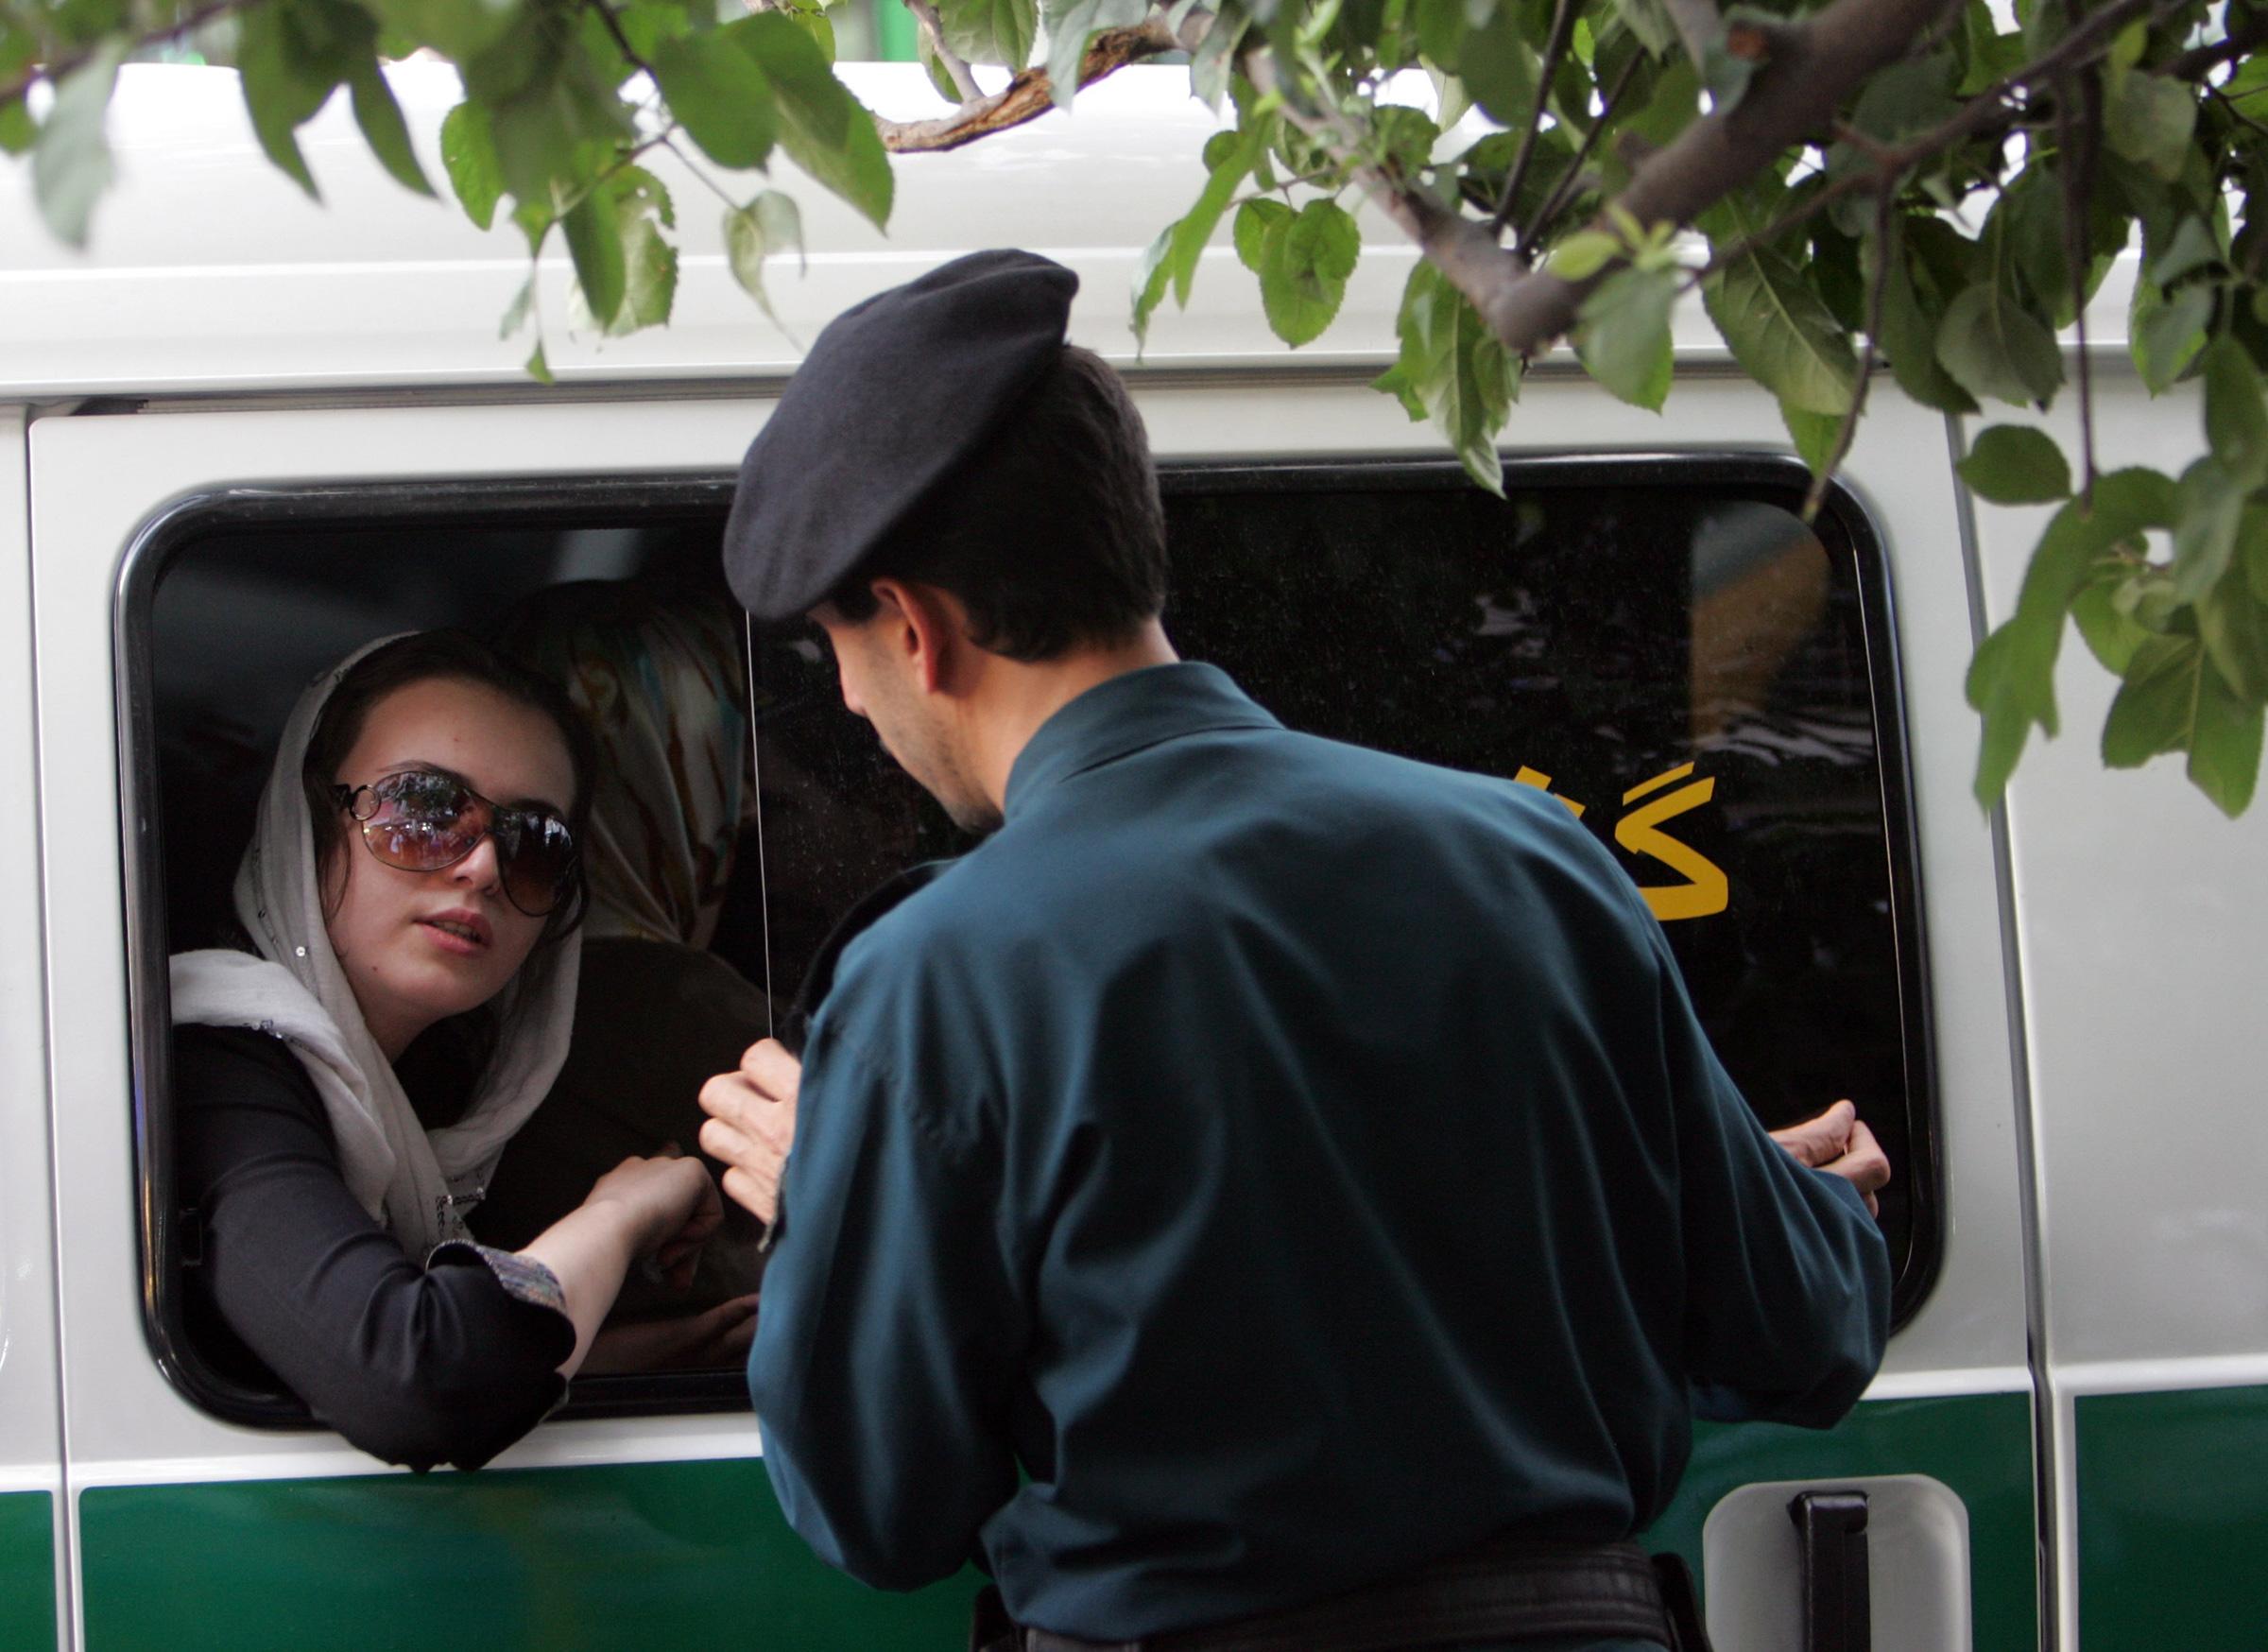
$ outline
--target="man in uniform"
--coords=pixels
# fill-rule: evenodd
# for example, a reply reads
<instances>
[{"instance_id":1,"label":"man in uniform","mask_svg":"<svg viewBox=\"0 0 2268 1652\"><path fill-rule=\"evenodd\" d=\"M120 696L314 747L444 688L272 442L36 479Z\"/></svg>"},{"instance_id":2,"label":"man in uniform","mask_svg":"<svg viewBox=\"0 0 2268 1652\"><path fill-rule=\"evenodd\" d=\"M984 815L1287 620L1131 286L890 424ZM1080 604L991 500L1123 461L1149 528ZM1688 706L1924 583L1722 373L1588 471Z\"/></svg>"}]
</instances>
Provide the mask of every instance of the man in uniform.
<instances>
[{"instance_id":1,"label":"man in uniform","mask_svg":"<svg viewBox=\"0 0 2268 1652\"><path fill-rule=\"evenodd\" d=\"M824 961L800 1060L769 1041L702 1093L729 1192L776 1225L748 1380L784 1514L826 1560L876 1585L908 1589L980 1563L1006 1608L992 1645L1316 1652L1406 1646L1634 1648L1670 1643L1651 1572L1625 1541L1664 1508L1687 1460L1692 1414L1830 1425L1871 1380L1886 1336L1887 1254L1867 1209L1889 1166L1846 1103L1774 1144L1712 1057L1657 923L1608 852L1542 793L1288 731L1213 666L1178 662L1163 628L1163 521L1141 422L1110 370L1063 342L1074 276L1029 253L977 253L850 310L825 332L747 457L725 545L732 588L758 620L815 619L833 646L846 703L981 846L875 900Z\"/></svg>"}]
</instances>

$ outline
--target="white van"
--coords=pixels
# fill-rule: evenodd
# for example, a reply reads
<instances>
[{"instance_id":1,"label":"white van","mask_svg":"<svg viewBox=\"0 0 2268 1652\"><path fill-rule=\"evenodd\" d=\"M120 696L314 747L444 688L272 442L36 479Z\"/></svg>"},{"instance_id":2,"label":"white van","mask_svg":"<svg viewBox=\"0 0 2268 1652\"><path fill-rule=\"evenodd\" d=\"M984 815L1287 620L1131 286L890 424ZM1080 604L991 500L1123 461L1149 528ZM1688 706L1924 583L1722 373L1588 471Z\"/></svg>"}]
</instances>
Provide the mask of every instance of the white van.
<instances>
[{"instance_id":1,"label":"white van","mask_svg":"<svg viewBox=\"0 0 2268 1652\"><path fill-rule=\"evenodd\" d=\"M2264 1645L2257 1550L2268 1522L2268 1109L2260 1104L2268 810L2229 824L2171 767L2107 775L2092 749L2111 683L2074 645L2061 685L2070 736L2028 754L2001 813L1970 797L1978 727L1960 692L1972 644L2007 607L2043 513L1974 505L1951 470L1967 432L1880 385L1841 485L1813 527L1772 400L1734 373L1699 312L1679 318L1679 386L1659 418L1614 402L1558 359L1532 371L1506 436L1506 502L1472 490L1427 429L1374 390L1411 252L1377 224L1338 322L1309 351L1284 353L1225 245L1134 363L1125 296L1141 247L1194 195L1207 116L1174 69L1127 70L1055 117L954 155L903 159L888 236L804 185L809 267L775 269L776 328L734 287L688 180L677 320L626 340L569 339L564 256L541 275L554 387L531 384L496 325L524 276L520 247L386 181L337 107L301 139L332 208L313 206L261 160L230 74L130 69L112 121L122 178L82 258L38 229L21 167L0 190L0 1647L934 1648L960 1644L970 1579L898 1598L841 1580L807 1555L777 1515L735 1371L583 1380L567 1408L478 1473L387 1471L202 1345L180 1309L198 1236L172 1198L164 956L211 921L284 708L315 668L383 631L490 619L535 588L571 578L709 577L733 469L805 342L841 307L976 245L1030 246L1081 272L1073 336L1125 365L1165 470L1177 582L1167 618L1185 654L1219 661L1290 723L1545 785L1615 846L1664 921L1712 1033L1754 1104L1776 1124L1849 1093L1892 1150L1898 1332L1868 1398L1834 1431L1703 1426L1680 1494L1648 1537L1694 1563L1722 1652L1844 1646L1863 1607L1876 1649ZM946 837L843 714L815 647L754 640L764 835L755 886L717 946L784 1002L831 908ZM2116 345L2098 342L2099 443L2120 462L2182 463L2202 441L2191 400L2149 401ZM408 66L396 82L428 155L455 77ZM919 101L919 70L876 68L857 83L885 112ZM2122 307L2105 301L2092 336L2117 341Z\"/></svg>"}]
</instances>

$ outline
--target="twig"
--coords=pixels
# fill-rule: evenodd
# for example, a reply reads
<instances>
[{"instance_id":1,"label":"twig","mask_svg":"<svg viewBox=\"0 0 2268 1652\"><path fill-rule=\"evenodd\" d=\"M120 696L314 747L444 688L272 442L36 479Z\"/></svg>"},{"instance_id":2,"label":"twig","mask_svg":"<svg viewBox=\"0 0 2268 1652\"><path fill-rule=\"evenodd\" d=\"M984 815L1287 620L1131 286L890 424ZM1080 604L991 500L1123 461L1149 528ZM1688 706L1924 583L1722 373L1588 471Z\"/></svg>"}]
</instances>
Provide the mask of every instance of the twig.
<instances>
[{"instance_id":1,"label":"twig","mask_svg":"<svg viewBox=\"0 0 2268 1652\"><path fill-rule=\"evenodd\" d=\"M945 41L942 23L933 0L904 0L907 9L916 18L928 37L933 53L954 85L964 105L985 96L967 61L949 48Z\"/></svg>"},{"instance_id":2,"label":"twig","mask_svg":"<svg viewBox=\"0 0 2268 1652\"><path fill-rule=\"evenodd\" d=\"M2058 143L2064 168L2063 225L2066 258L2072 288L2078 352L2078 377L2083 470L2082 498L2086 508L2091 511L2097 466L2087 317L2088 215L2096 146L2101 128L2101 85L2095 75L2082 71L2064 78L2058 93ZM2075 79L2078 96L2070 95Z\"/></svg>"},{"instance_id":3,"label":"twig","mask_svg":"<svg viewBox=\"0 0 2268 1652\"><path fill-rule=\"evenodd\" d=\"M660 77L636 50L626 35L607 0L587 0L588 5L600 18L626 62L647 75L659 90Z\"/></svg>"},{"instance_id":4,"label":"twig","mask_svg":"<svg viewBox=\"0 0 2268 1652\"><path fill-rule=\"evenodd\" d=\"M1708 49L1723 32L1723 20L1714 0L1663 0L1664 8L1687 53L1697 70L1705 70Z\"/></svg>"},{"instance_id":5,"label":"twig","mask_svg":"<svg viewBox=\"0 0 2268 1652\"><path fill-rule=\"evenodd\" d=\"M259 0L215 0L182 18L137 36L127 46L131 51L179 38L227 14L250 9ZM93 45L59 60L35 64L23 71L15 79L0 87L0 109L17 100L34 85L43 80L56 84L91 60L101 47Z\"/></svg>"},{"instance_id":6,"label":"twig","mask_svg":"<svg viewBox=\"0 0 2268 1652\"><path fill-rule=\"evenodd\" d=\"M1491 224L1500 236L1510 219L1521 185L1524 181L1539 137L1553 84L1570 43L1574 16L1573 0L1558 0L1543 59L1543 69L1531 115L1504 185Z\"/></svg>"},{"instance_id":7,"label":"twig","mask_svg":"<svg viewBox=\"0 0 2268 1652\"><path fill-rule=\"evenodd\" d=\"M2222 105L2233 119L2259 133L2268 136L2268 126L2243 112L2239 106L2221 87L2208 82L2200 82L2204 91Z\"/></svg>"},{"instance_id":8,"label":"twig","mask_svg":"<svg viewBox=\"0 0 2268 1652\"><path fill-rule=\"evenodd\" d=\"M1029 68L1016 75L1001 92L974 99L944 117L905 123L876 117L875 124L886 148L894 152L930 152L947 150L1040 118L1055 108L1051 79L1045 68ZM1083 88L1129 64L1168 52L1189 50L1201 42L1202 32L1194 27L1212 19L1192 15L1190 30L1178 36L1155 16L1139 26L1099 32L1090 41L1080 67L1079 85Z\"/></svg>"},{"instance_id":9,"label":"twig","mask_svg":"<svg viewBox=\"0 0 2268 1652\"><path fill-rule=\"evenodd\" d=\"M736 212L745 204L737 199L712 178L674 139L674 127L671 135L665 135L661 142L696 179L730 208Z\"/></svg>"},{"instance_id":10,"label":"twig","mask_svg":"<svg viewBox=\"0 0 2268 1652\"><path fill-rule=\"evenodd\" d=\"M1847 456L1865 405L1878 363L1885 297L1894 251L1890 239L1895 232L1895 204L1903 181L1899 175L1886 174L1881 177L1876 204L1876 268L1869 293L1864 344L1851 403L1839 428L1833 449L1807 492L1801 519L1808 525L1814 520L1833 476Z\"/></svg>"},{"instance_id":11,"label":"twig","mask_svg":"<svg viewBox=\"0 0 2268 1652\"><path fill-rule=\"evenodd\" d=\"M1558 214L1575 195L1585 164L1609 123L1621 98L1643 56L1636 51L1626 60L1612 87L1605 95L1598 118L1580 145L1571 163L1534 218L1515 237L1515 250L1525 263L1532 263L1534 249L1543 243Z\"/></svg>"}]
</instances>

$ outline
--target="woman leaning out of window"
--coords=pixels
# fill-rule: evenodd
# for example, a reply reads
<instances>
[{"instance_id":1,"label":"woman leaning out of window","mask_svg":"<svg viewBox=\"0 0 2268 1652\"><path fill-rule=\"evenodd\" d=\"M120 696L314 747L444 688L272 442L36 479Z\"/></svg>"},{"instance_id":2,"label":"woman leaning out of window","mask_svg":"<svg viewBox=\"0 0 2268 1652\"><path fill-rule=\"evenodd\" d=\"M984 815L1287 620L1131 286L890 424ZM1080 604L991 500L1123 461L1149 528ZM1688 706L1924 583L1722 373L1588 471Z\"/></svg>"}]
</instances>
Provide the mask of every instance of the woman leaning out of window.
<instances>
[{"instance_id":1,"label":"woman leaning out of window","mask_svg":"<svg viewBox=\"0 0 2268 1652\"><path fill-rule=\"evenodd\" d=\"M710 1176L692 1159L630 1159L599 1179L579 1205L515 1252L472 1244L463 1222L507 1142L550 1089L567 1049L580 956L575 834L593 789L589 737L555 690L462 633L430 632L371 645L325 674L303 695L286 724L234 887L234 944L171 959L180 1186L204 1230L186 1305L193 1329L215 1358L258 1383L263 1365L354 1445L392 1462L477 1467L524 1434L558 1403L631 1266L643 1261L684 1282L721 1213ZM749 1305L742 1301L712 1331L745 1343Z\"/></svg>"}]
</instances>

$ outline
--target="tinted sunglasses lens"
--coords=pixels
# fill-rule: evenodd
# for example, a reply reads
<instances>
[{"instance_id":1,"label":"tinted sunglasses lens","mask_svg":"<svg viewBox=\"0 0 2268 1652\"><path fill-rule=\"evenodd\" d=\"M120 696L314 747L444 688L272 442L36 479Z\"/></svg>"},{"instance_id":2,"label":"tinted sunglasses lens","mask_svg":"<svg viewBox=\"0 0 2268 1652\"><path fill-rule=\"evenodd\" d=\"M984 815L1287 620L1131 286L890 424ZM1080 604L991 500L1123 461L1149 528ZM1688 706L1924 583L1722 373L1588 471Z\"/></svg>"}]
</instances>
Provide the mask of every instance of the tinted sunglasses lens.
<instances>
[{"instance_id":1,"label":"tinted sunglasses lens","mask_svg":"<svg viewBox=\"0 0 2268 1652\"><path fill-rule=\"evenodd\" d=\"M575 849L568 824L553 814L518 810L500 816L496 827L505 892L513 904L528 916L545 916L562 901L576 862Z\"/></svg>"},{"instance_id":2,"label":"tinted sunglasses lens","mask_svg":"<svg viewBox=\"0 0 2268 1652\"><path fill-rule=\"evenodd\" d=\"M414 772L388 776L369 787L369 812L360 819L366 840L379 859L400 869L417 871L438 869L462 859L477 842L488 822L468 788L446 777Z\"/></svg>"}]
</instances>

